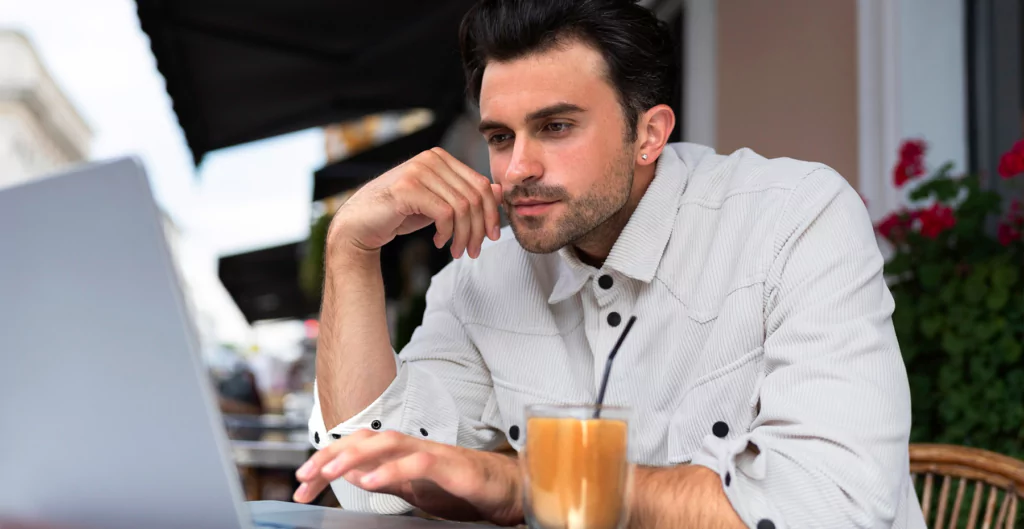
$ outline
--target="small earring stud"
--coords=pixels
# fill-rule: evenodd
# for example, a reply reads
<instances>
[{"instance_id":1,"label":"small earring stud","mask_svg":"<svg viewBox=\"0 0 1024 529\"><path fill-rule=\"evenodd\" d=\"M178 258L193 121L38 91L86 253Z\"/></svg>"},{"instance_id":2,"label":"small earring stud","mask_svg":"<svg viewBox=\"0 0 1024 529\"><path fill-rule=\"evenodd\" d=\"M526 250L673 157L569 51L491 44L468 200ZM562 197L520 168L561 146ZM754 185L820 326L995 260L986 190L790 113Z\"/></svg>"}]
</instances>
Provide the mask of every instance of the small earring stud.
<instances>
[{"instance_id":1,"label":"small earring stud","mask_svg":"<svg viewBox=\"0 0 1024 529\"><path fill-rule=\"evenodd\" d=\"M644 153L646 154L642 154L641 157L643 160L647 160L648 158L648 154Z\"/></svg>"}]
</instances>

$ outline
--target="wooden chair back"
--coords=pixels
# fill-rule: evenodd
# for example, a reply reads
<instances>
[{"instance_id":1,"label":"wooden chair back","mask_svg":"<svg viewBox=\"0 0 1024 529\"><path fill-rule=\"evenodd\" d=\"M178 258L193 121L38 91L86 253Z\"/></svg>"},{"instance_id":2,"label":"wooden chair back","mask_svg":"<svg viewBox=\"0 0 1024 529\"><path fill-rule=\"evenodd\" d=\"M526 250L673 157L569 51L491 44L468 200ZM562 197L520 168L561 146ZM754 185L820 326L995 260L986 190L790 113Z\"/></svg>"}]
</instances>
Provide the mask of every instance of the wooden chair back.
<instances>
[{"instance_id":1,"label":"wooden chair back","mask_svg":"<svg viewBox=\"0 0 1024 529\"><path fill-rule=\"evenodd\" d=\"M910 444L910 468L927 525L933 529L1013 529L1017 520L1019 501L1024 498L1024 461L981 449L950 445L930 444ZM969 510L965 511L965 497L971 497ZM935 482L941 478L941 482L936 499ZM979 514L984 501L984 513L979 525ZM955 495L950 501L951 492L955 486Z\"/></svg>"}]
</instances>

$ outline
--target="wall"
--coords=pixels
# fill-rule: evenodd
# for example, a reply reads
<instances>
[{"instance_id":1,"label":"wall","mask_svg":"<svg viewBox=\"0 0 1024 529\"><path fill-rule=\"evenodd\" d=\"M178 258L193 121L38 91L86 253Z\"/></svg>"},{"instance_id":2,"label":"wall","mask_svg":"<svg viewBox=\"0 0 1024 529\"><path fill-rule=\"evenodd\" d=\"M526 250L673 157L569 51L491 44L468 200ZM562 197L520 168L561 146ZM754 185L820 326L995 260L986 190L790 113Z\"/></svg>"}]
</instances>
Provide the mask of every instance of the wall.
<instances>
[{"instance_id":1,"label":"wall","mask_svg":"<svg viewBox=\"0 0 1024 529\"><path fill-rule=\"evenodd\" d=\"M900 65L901 137L923 137L931 147L927 160L929 165L936 166L952 160L961 172L967 167L966 96L965 46L963 12L963 0L902 0L899 13Z\"/></svg>"},{"instance_id":2,"label":"wall","mask_svg":"<svg viewBox=\"0 0 1024 529\"><path fill-rule=\"evenodd\" d=\"M15 185L29 180L34 177L47 174L78 160L69 159L47 134L33 114L21 102L0 101L0 187Z\"/></svg>"},{"instance_id":3,"label":"wall","mask_svg":"<svg viewBox=\"0 0 1024 529\"><path fill-rule=\"evenodd\" d=\"M716 114L716 149L724 153L748 146L766 157L784 156L827 163L841 173L856 187L858 176L858 130L857 9L855 0L722 0L716 3L717 45Z\"/></svg>"}]
</instances>

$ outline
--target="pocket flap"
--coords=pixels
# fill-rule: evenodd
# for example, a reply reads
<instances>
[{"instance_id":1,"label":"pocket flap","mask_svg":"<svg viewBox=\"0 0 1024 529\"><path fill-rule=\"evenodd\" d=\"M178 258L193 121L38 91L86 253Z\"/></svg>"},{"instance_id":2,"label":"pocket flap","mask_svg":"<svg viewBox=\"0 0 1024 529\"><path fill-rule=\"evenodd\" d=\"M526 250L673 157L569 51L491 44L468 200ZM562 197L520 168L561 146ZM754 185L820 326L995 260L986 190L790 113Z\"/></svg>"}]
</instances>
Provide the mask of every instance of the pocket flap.
<instances>
[{"instance_id":1,"label":"pocket flap","mask_svg":"<svg viewBox=\"0 0 1024 529\"><path fill-rule=\"evenodd\" d=\"M669 463L676 464L690 461L708 435L728 439L747 433L756 416L758 407L760 382L763 378L763 348L759 347L735 361L707 375L701 377L687 390L672 417L669 428Z\"/></svg>"}]
</instances>

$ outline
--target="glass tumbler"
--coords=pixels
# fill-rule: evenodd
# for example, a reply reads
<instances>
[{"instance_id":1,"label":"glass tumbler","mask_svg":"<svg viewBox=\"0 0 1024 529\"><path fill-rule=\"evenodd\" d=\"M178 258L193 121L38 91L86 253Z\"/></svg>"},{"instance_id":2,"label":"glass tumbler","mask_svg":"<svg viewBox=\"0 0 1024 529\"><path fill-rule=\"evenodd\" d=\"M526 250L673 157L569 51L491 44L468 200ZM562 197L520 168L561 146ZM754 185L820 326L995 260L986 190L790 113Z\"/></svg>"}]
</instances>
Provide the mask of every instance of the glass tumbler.
<instances>
[{"instance_id":1,"label":"glass tumbler","mask_svg":"<svg viewBox=\"0 0 1024 529\"><path fill-rule=\"evenodd\" d=\"M524 488L524 514L531 529L623 529L628 521L634 467L628 460L630 409L606 406L599 408L593 405L568 406L541 405L528 407L526 414L526 441L520 457ZM594 417L600 409L599 419Z\"/></svg>"}]
</instances>

